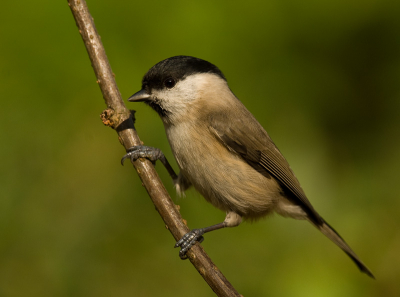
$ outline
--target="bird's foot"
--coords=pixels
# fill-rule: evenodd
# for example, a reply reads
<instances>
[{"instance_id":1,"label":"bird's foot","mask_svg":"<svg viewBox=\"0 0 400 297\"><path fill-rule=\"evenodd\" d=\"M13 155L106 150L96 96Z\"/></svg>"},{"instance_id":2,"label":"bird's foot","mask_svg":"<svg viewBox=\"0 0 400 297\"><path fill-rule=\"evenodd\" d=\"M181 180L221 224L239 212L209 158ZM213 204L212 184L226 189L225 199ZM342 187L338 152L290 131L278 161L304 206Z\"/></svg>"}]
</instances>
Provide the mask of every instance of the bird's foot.
<instances>
[{"instance_id":1,"label":"bird's foot","mask_svg":"<svg viewBox=\"0 0 400 297\"><path fill-rule=\"evenodd\" d=\"M175 244L175 248L180 246L181 248L179 255L182 260L184 260L188 258L186 254L189 249L196 243L196 241L200 243L204 240L203 234L205 233L205 229L193 229L193 230L187 233Z\"/></svg>"},{"instance_id":2,"label":"bird's foot","mask_svg":"<svg viewBox=\"0 0 400 297\"><path fill-rule=\"evenodd\" d=\"M138 159L139 158L146 158L150 160L153 164L159 159L164 158L164 156L161 150L157 148L146 146L136 146L129 148L127 154L125 154L121 160L121 163L123 166L125 159L129 158L130 159L132 163Z\"/></svg>"}]
</instances>

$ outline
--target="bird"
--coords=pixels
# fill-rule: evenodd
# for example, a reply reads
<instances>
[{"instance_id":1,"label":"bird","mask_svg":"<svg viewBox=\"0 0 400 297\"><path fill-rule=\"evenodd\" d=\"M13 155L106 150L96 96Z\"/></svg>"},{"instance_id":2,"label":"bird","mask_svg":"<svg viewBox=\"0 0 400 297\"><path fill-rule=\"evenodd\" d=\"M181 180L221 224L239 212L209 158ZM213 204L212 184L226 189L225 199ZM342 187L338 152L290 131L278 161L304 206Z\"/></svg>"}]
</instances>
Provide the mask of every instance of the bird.
<instances>
[{"instance_id":1,"label":"bird","mask_svg":"<svg viewBox=\"0 0 400 297\"><path fill-rule=\"evenodd\" d=\"M310 203L298 180L286 160L263 127L230 89L225 76L217 66L203 59L182 55L168 58L152 66L143 77L141 90L128 98L129 102L143 102L156 111L162 120L171 150L180 170L179 175L176 175L160 149L142 145L133 147L128 149L121 162L128 158L133 162L139 158L148 158L153 162L160 160L173 178L177 193L181 195L192 186L211 204L226 213L224 221L218 224L203 228L191 230L174 245L181 248L179 254L182 259L187 259L186 252L197 242L203 242L205 233L222 228L238 226L243 220L254 221L273 213L299 220L307 220L347 254L362 272L373 278L373 274L344 240L319 214Z\"/></svg>"}]
</instances>

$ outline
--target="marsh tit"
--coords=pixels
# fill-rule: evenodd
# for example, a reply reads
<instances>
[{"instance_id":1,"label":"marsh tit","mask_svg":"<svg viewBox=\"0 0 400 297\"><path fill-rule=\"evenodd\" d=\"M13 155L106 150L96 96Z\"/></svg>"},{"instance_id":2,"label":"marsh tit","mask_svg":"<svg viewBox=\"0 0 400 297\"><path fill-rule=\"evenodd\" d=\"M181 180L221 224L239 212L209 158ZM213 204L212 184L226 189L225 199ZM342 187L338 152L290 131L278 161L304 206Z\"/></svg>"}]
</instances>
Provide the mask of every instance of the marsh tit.
<instances>
[{"instance_id":1,"label":"marsh tit","mask_svg":"<svg viewBox=\"0 0 400 297\"><path fill-rule=\"evenodd\" d=\"M174 246L181 246L180 257L184 259L189 248L197 241L202 242L204 233L221 228L238 226L243 219L253 221L275 212L283 216L301 220L307 220L343 250L355 263L361 271L372 277L372 273L334 229L321 217L310 203L288 163L259 122L255 118L231 91L223 74L216 66L204 60L188 56L175 56L159 62L146 73L142 81L142 89L127 100L134 102L144 102L158 113L164 125L168 140L180 171L178 176L174 175L173 170L168 170L174 180L179 195L192 186L210 203L226 213L225 221L209 227L193 230L185 235ZM162 152L158 149L144 146L130 148L123 159L129 158L133 161L142 156L154 161L160 159L164 165L168 164Z\"/></svg>"}]
</instances>

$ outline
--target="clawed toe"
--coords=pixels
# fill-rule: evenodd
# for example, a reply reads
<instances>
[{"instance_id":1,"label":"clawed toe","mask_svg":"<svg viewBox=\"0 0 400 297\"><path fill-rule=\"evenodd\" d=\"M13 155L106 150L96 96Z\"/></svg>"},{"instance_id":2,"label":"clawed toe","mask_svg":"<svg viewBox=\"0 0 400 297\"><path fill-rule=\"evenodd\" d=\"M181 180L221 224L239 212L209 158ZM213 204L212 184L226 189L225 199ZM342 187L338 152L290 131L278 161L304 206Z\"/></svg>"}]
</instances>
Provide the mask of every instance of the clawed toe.
<instances>
[{"instance_id":1,"label":"clawed toe","mask_svg":"<svg viewBox=\"0 0 400 297\"><path fill-rule=\"evenodd\" d=\"M124 165L124 161L129 157L130 157L130 154L128 153L124 155L121 160L121 165Z\"/></svg>"},{"instance_id":2,"label":"clawed toe","mask_svg":"<svg viewBox=\"0 0 400 297\"><path fill-rule=\"evenodd\" d=\"M128 158L133 162L139 157L137 153L135 154L140 148L140 146L135 146L137 147L133 147L129 148L127 153L123 156L121 160L121 164L124 165L124 161Z\"/></svg>"},{"instance_id":3,"label":"clawed toe","mask_svg":"<svg viewBox=\"0 0 400 297\"><path fill-rule=\"evenodd\" d=\"M130 148L129 147L127 154L125 154L121 160L121 164L124 165L124 161L128 158L130 159L132 163L138 159L139 158L146 158L150 160L153 164L159 159L164 157L165 158L163 154L159 149L151 147L145 146L135 146Z\"/></svg>"},{"instance_id":4,"label":"clawed toe","mask_svg":"<svg viewBox=\"0 0 400 297\"><path fill-rule=\"evenodd\" d=\"M189 249L197 242L201 243L204 239L203 235L205 230L201 229L193 229L193 230L187 233L175 244L175 248L180 246L181 248L179 255L182 260L187 259L187 255L186 254Z\"/></svg>"}]
</instances>

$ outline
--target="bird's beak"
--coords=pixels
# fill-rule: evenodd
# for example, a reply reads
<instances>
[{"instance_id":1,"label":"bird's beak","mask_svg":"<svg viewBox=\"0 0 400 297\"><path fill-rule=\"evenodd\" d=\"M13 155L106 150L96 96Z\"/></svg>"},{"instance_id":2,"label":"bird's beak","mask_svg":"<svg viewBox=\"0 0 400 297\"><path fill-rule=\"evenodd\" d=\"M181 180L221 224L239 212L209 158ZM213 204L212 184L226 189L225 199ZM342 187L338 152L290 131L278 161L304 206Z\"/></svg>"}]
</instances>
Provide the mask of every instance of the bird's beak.
<instances>
[{"instance_id":1,"label":"bird's beak","mask_svg":"<svg viewBox=\"0 0 400 297\"><path fill-rule=\"evenodd\" d=\"M149 100L150 96L146 91L146 90L143 89L139 91L135 93L135 94L128 98L128 101L133 102L138 102L145 101Z\"/></svg>"}]
</instances>

